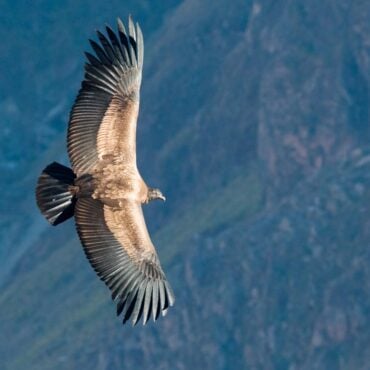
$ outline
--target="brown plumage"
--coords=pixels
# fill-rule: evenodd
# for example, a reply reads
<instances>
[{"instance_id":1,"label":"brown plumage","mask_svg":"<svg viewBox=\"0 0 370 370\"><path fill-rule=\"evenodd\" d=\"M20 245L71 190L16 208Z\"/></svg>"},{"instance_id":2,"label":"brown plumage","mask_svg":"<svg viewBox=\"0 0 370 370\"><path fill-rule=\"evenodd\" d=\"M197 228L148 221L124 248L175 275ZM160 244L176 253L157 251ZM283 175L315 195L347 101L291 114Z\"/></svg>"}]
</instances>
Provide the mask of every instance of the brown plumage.
<instances>
[{"instance_id":1,"label":"brown plumage","mask_svg":"<svg viewBox=\"0 0 370 370\"><path fill-rule=\"evenodd\" d=\"M113 299L117 301L117 314L123 313L123 323L130 319L135 325L142 316L144 325L151 315L155 321L160 313L165 314L169 306L173 305L174 297L160 264L145 223L141 205L155 199L165 199L159 190L148 187L141 177L136 165L136 128L139 109L139 101L144 49L142 32L138 24L134 25L130 16L127 32L122 22L118 19L118 33L107 27L107 37L98 31L99 44L90 40L95 56L86 52L88 62L85 66L85 76L70 115L67 143L72 170L55 162L45 168L39 179L36 191L37 203L41 211L51 224L56 225L75 215L76 227L86 255L97 274L111 290Z\"/></svg>"}]
</instances>

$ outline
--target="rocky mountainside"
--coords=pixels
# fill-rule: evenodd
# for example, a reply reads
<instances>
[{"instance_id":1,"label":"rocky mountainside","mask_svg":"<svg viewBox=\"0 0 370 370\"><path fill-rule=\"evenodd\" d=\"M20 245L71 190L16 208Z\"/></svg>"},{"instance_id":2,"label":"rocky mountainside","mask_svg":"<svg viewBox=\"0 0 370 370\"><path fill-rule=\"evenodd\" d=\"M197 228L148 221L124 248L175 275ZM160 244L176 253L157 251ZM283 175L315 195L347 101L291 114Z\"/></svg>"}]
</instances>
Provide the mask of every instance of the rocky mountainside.
<instances>
[{"instance_id":1,"label":"rocky mountainside","mask_svg":"<svg viewBox=\"0 0 370 370\"><path fill-rule=\"evenodd\" d=\"M125 4L91 6L41 2L27 14L26 6L7 5L2 29L2 67L12 71L0 77L7 88L0 96L0 107L4 120L0 137L3 169L0 229L3 245L1 250L0 295L0 360L4 369L119 369L123 368L164 369L369 369L369 298L370 146L369 139L370 5L364 2L324 0L307 2L245 1L163 1L160 9L144 0ZM165 318L145 327L121 327L108 293L86 261L71 222L51 229L37 212L33 198L33 185L41 168L53 159L66 161L64 144L67 114L82 75L82 52L93 29L130 11L143 25L146 41L146 56L138 137L139 166L147 182L163 189L169 202L150 205L145 209L148 224L178 301ZM18 49L24 58L15 71L10 68Z\"/></svg>"}]
</instances>

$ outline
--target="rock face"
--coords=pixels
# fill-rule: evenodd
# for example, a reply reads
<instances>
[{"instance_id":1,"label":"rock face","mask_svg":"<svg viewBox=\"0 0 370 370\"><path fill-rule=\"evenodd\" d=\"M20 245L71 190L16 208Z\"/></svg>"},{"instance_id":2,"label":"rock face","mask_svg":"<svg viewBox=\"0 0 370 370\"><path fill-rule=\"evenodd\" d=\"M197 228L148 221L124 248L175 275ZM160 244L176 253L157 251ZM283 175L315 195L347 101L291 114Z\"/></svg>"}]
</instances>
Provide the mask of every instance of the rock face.
<instances>
[{"instance_id":1,"label":"rock face","mask_svg":"<svg viewBox=\"0 0 370 370\"><path fill-rule=\"evenodd\" d=\"M35 208L32 189L38 173L47 162L64 156L64 133L68 110L81 76L81 46L91 30L116 15L106 6L88 12L79 26L86 35L72 33L61 36L75 53L74 58L48 41L62 42L57 36L42 37L48 25L40 20L38 13L58 18L56 30L66 30L84 9L59 2L52 10L41 4L31 14L30 40L40 37L47 53L44 60L39 49L27 48L22 32L14 30L12 44L2 28L4 55L15 55L20 48L30 60L40 59L39 64L24 65L30 78L1 76L10 96L0 96L0 110L7 123L0 135L4 175L0 181L5 194L0 203L7 216L0 219L0 231L3 236L0 305L0 361L3 369L119 369L123 368L164 369L369 369L369 313L370 148L369 139L370 3L324 0L285 2L267 1L201 1L163 1L160 10L145 1L127 3L137 10L121 9L119 14L132 12L142 22L146 38L146 58L138 138L139 163L144 179L164 190L168 200L165 207L150 204L145 211L163 266L178 299L166 318L146 327L122 327L114 317L114 305L109 300L109 294L86 261L71 222L49 229ZM29 83L39 86L34 97L17 93L17 85L30 90ZM30 150L20 156L18 131ZM69 19L55 17L62 8L70 9ZM27 10L8 5L7 10L19 16ZM4 68L12 64L8 57L3 60ZM24 111L36 122L30 126ZM60 72L56 73L56 60L60 60ZM48 111L45 121L39 118Z\"/></svg>"},{"instance_id":2,"label":"rock face","mask_svg":"<svg viewBox=\"0 0 370 370\"><path fill-rule=\"evenodd\" d=\"M334 163L346 156L351 149L368 141L368 66L364 65L365 55L360 56L356 47L360 48L364 54L366 41L358 35L360 29L365 30L358 19L360 8L349 4L339 6L334 2L326 1L324 5L315 1L309 4L299 3L286 8L273 28L262 35L261 44L266 53L268 73L263 74L260 86L260 99L261 103L259 129L259 154L264 163L275 190L282 195L302 178L318 172L324 165Z\"/></svg>"}]
</instances>

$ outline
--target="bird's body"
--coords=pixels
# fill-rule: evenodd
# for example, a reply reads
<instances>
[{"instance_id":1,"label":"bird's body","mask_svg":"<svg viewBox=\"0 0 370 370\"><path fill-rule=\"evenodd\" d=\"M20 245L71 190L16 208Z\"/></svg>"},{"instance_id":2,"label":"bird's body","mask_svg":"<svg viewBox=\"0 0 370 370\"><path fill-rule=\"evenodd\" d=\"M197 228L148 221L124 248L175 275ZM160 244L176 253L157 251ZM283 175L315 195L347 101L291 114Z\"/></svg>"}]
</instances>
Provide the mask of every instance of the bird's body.
<instances>
[{"instance_id":1,"label":"bird's body","mask_svg":"<svg viewBox=\"0 0 370 370\"><path fill-rule=\"evenodd\" d=\"M118 206L119 201L125 200L129 200L141 203L146 203L148 196L148 188L139 173L137 169L129 166L123 161L118 158L107 158L99 161L89 177L84 174L76 179L75 184L79 187L75 190L76 198L90 196L94 199L98 199L107 204L112 204L112 206Z\"/></svg>"},{"instance_id":2,"label":"bird's body","mask_svg":"<svg viewBox=\"0 0 370 370\"><path fill-rule=\"evenodd\" d=\"M154 247L147 230L141 206L154 199L165 199L159 190L148 187L142 178L137 168L136 155L136 127L138 118L144 47L142 33L138 24L134 25L130 17L128 33L119 19L117 35L107 26L108 39L98 31L98 36L102 47L90 40L96 56L86 53L89 62L85 66L85 77L71 112L68 130L67 146L72 170L55 162L45 168L39 179L36 191L37 203L41 211L51 224L56 225L73 216L75 217L76 227L86 255L95 271L111 290L113 299L117 301L117 314L124 313L124 322L131 319L134 324L142 317L145 324L151 314L155 321L160 313L165 314L174 301L173 293L162 270Z\"/></svg>"}]
</instances>

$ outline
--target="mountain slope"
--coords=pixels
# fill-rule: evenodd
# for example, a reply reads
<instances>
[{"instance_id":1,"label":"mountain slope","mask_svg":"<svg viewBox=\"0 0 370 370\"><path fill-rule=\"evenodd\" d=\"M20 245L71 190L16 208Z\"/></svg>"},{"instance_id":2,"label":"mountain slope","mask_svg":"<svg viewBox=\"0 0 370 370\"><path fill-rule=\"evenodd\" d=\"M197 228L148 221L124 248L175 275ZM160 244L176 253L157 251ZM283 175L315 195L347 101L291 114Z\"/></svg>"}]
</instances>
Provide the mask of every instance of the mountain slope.
<instances>
[{"instance_id":1,"label":"mountain slope","mask_svg":"<svg viewBox=\"0 0 370 370\"><path fill-rule=\"evenodd\" d=\"M62 93L72 98L82 72L76 64L59 75L54 71L55 59L64 58L50 46L48 58L35 69L43 86L39 93L25 100L29 112L34 101L41 101L36 118L45 114L44 90L54 94L47 119L23 131L30 149L14 168L10 157L2 165L12 168L3 180L12 179L14 186L4 188L3 204L8 216L1 218L2 254L7 262L1 274L0 315L1 332L0 357L4 369L154 368L169 369L367 369L369 361L368 234L369 216L369 51L369 4L330 0L307 2L244 1L226 2L186 0L181 2L164 2L162 16L157 19L154 6L142 1L145 36L153 28L146 38L146 59L138 133L138 156L140 169L147 182L162 189L168 200L165 205L155 204L145 207L147 222L177 300L167 317L147 327L122 327L106 288L96 277L83 255L72 221L53 229L42 220L33 203L33 184L39 171L50 161L59 158L65 160L63 135L69 103L60 103ZM111 10L102 6L86 14L86 25L102 9L99 19L112 16ZM19 111L6 99L2 106L9 120L18 120ZM0 140L21 140L22 124L18 123ZM71 35L70 47L76 50L82 63L81 48ZM72 20L84 10L66 5L66 11L76 12ZM2 77L14 93L17 89L7 77ZM35 24L43 25L35 12ZM47 13L46 4L39 7Z\"/></svg>"}]
</instances>

